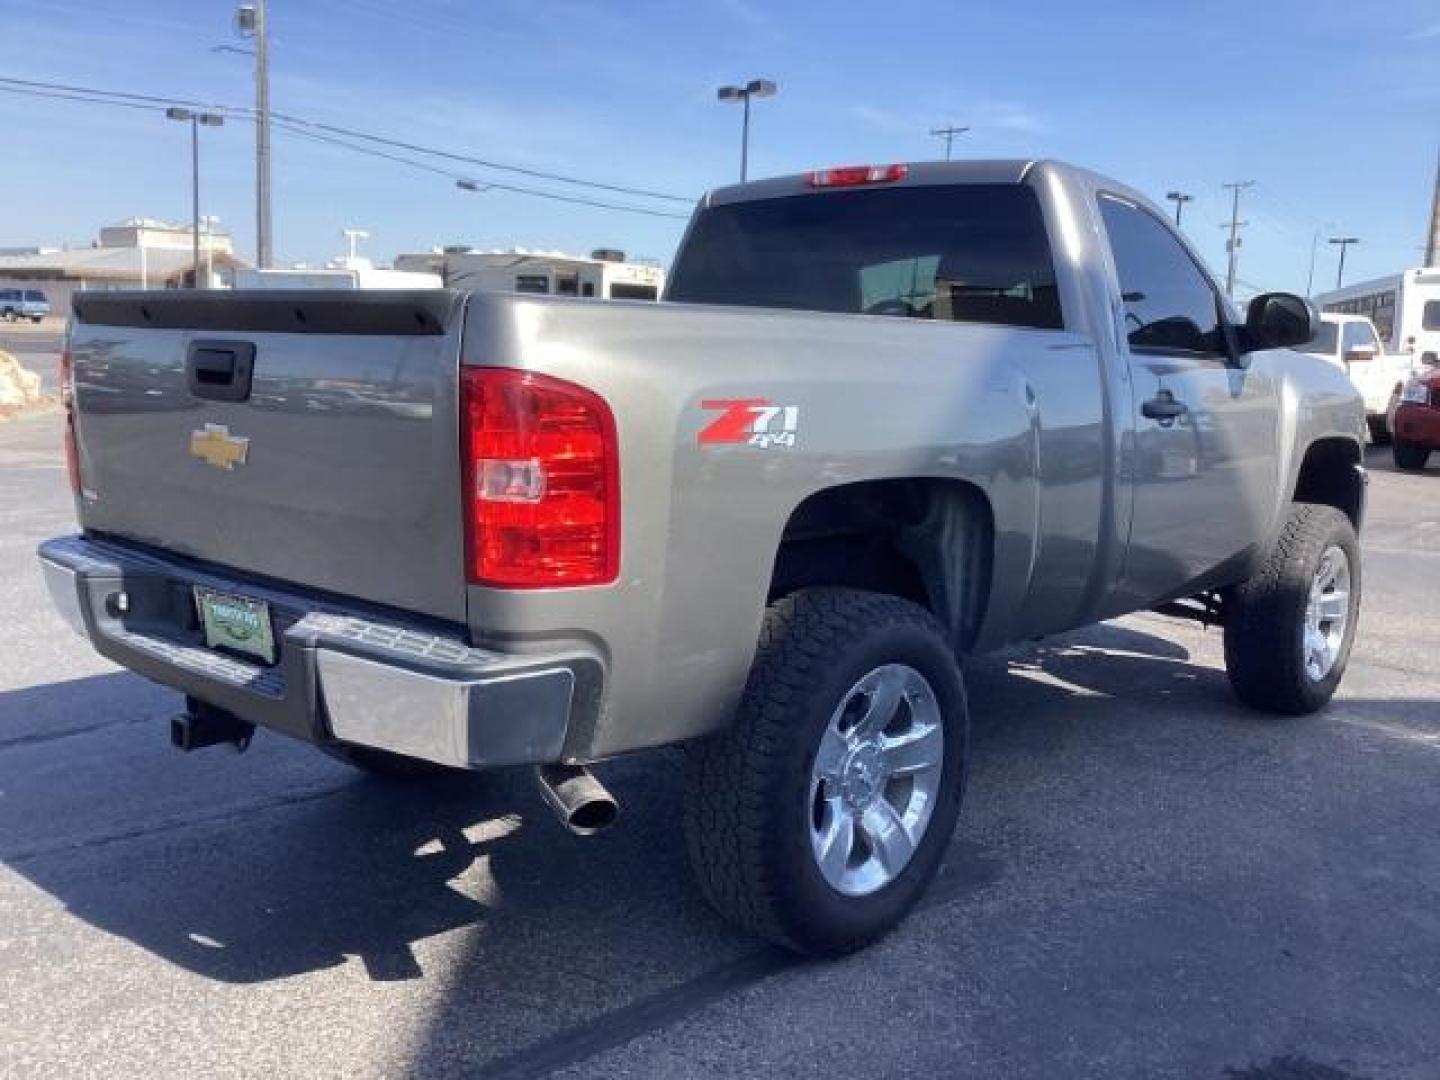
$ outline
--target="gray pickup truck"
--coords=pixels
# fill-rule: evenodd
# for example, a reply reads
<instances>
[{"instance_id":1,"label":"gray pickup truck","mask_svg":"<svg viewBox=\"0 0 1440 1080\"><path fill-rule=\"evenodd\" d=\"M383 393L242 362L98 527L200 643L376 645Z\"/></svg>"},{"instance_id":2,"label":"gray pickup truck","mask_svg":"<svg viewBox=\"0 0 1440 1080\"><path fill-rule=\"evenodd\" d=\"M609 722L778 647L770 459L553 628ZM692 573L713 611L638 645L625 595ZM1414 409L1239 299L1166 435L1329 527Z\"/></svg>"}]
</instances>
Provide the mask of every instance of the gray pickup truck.
<instances>
[{"instance_id":1,"label":"gray pickup truck","mask_svg":"<svg viewBox=\"0 0 1440 1080\"><path fill-rule=\"evenodd\" d=\"M78 293L64 366L79 534L45 542L39 556L58 607L105 657L187 695L171 736L181 748L248 741L257 725L294 736L378 773L532 765L550 804L577 833L608 825L616 805L586 765L646 748L686 743L688 848L704 893L737 923L797 951L824 956L862 946L902 918L934 875L956 824L967 767L967 706L957 657L1151 608L1221 623L1233 689L1257 708L1298 715L1325 705L1344 672L1358 616L1364 483L1362 402L1343 373L1292 352L1316 332L1313 308L1287 293L1259 296L1240 319L1166 217L1134 190L1053 161L845 167L715 190L696 208L661 305L462 292Z\"/></svg>"}]
</instances>

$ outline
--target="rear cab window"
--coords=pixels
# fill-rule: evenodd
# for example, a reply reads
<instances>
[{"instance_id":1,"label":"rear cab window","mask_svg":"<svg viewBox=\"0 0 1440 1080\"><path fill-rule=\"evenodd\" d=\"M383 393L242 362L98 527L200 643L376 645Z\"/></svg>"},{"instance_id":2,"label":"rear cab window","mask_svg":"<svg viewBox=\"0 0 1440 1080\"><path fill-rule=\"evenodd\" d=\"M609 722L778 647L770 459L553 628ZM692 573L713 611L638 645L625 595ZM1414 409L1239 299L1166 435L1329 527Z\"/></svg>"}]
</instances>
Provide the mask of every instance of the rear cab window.
<instances>
[{"instance_id":1,"label":"rear cab window","mask_svg":"<svg viewBox=\"0 0 1440 1080\"><path fill-rule=\"evenodd\" d=\"M706 209L697 217L672 273L667 298L672 301L882 315L905 318L998 324L1060 330L1063 323L1054 267L1040 204L1033 190L1024 184L956 184L826 192L723 204Z\"/></svg>"}]
</instances>

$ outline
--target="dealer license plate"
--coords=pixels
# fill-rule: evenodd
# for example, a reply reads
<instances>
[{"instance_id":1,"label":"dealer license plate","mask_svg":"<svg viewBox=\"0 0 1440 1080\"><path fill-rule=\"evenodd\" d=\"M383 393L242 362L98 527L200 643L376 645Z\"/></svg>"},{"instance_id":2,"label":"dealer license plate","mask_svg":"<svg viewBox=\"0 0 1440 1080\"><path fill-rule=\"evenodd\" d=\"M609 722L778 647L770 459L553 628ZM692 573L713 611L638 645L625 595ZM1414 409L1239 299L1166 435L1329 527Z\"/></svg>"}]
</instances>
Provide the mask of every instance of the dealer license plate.
<instances>
[{"instance_id":1,"label":"dealer license plate","mask_svg":"<svg viewBox=\"0 0 1440 1080\"><path fill-rule=\"evenodd\" d=\"M207 647L227 649L257 658L268 664L275 663L275 647L272 627L268 605L264 602L196 587L195 593Z\"/></svg>"}]
</instances>

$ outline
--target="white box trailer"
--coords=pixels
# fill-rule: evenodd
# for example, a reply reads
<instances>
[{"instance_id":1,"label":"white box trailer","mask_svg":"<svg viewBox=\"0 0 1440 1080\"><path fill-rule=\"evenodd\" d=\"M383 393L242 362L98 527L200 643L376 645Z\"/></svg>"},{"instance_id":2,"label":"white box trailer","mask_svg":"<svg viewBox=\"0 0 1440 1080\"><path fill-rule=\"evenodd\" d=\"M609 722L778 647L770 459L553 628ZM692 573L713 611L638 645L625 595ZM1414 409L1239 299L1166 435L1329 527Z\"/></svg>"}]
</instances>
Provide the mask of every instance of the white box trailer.
<instances>
[{"instance_id":1,"label":"white box trailer","mask_svg":"<svg viewBox=\"0 0 1440 1080\"><path fill-rule=\"evenodd\" d=\"M486 291L521 292L607 299L658 300L664 286L664 270L654 263L626 261L622 251L598 250L589 257L521 249L498 251L447 251L400 255L395 260L396 268L437 273L448 287Z\"/></svg>"},{"instance_id":2,"label":"white box trailer","mask_svg":"<svg viewBox=\"0 0 1440 1080\"><path fill-rule=\"evenodd\" d=\"M238 289L419 289L444 287L441 278L435 273L377 268L370 266L353 266L341 268L236 269L233 286Z\"/></svg>"}]
</instances>

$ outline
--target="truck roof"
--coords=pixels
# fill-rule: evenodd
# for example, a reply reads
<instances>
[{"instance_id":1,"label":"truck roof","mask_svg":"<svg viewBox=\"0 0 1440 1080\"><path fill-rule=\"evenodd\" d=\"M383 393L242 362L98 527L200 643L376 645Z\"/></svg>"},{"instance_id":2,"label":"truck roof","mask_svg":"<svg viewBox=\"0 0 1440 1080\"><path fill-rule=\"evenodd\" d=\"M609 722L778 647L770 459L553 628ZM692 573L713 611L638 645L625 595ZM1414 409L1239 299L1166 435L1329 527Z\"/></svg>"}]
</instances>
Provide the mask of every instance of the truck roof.
<instances>
[{"instance_id":1,"label":"truck roof","mask_svg":"<svg viewBox=\"0 0 1440 1080\"><path fill-rule=\"evenodd\" d=\"M997 184L1020 183L1037 161L1024 159L996 159L992 160L932 161L904 163L909 172L905 179L888 183L909 186L952 184ZM706 194L702 200L703 205L709 206L801 194L817 193L826 189L816 189L810 183L811 172L768 178L716 188Z\"/></svg>"}]
</instances>

